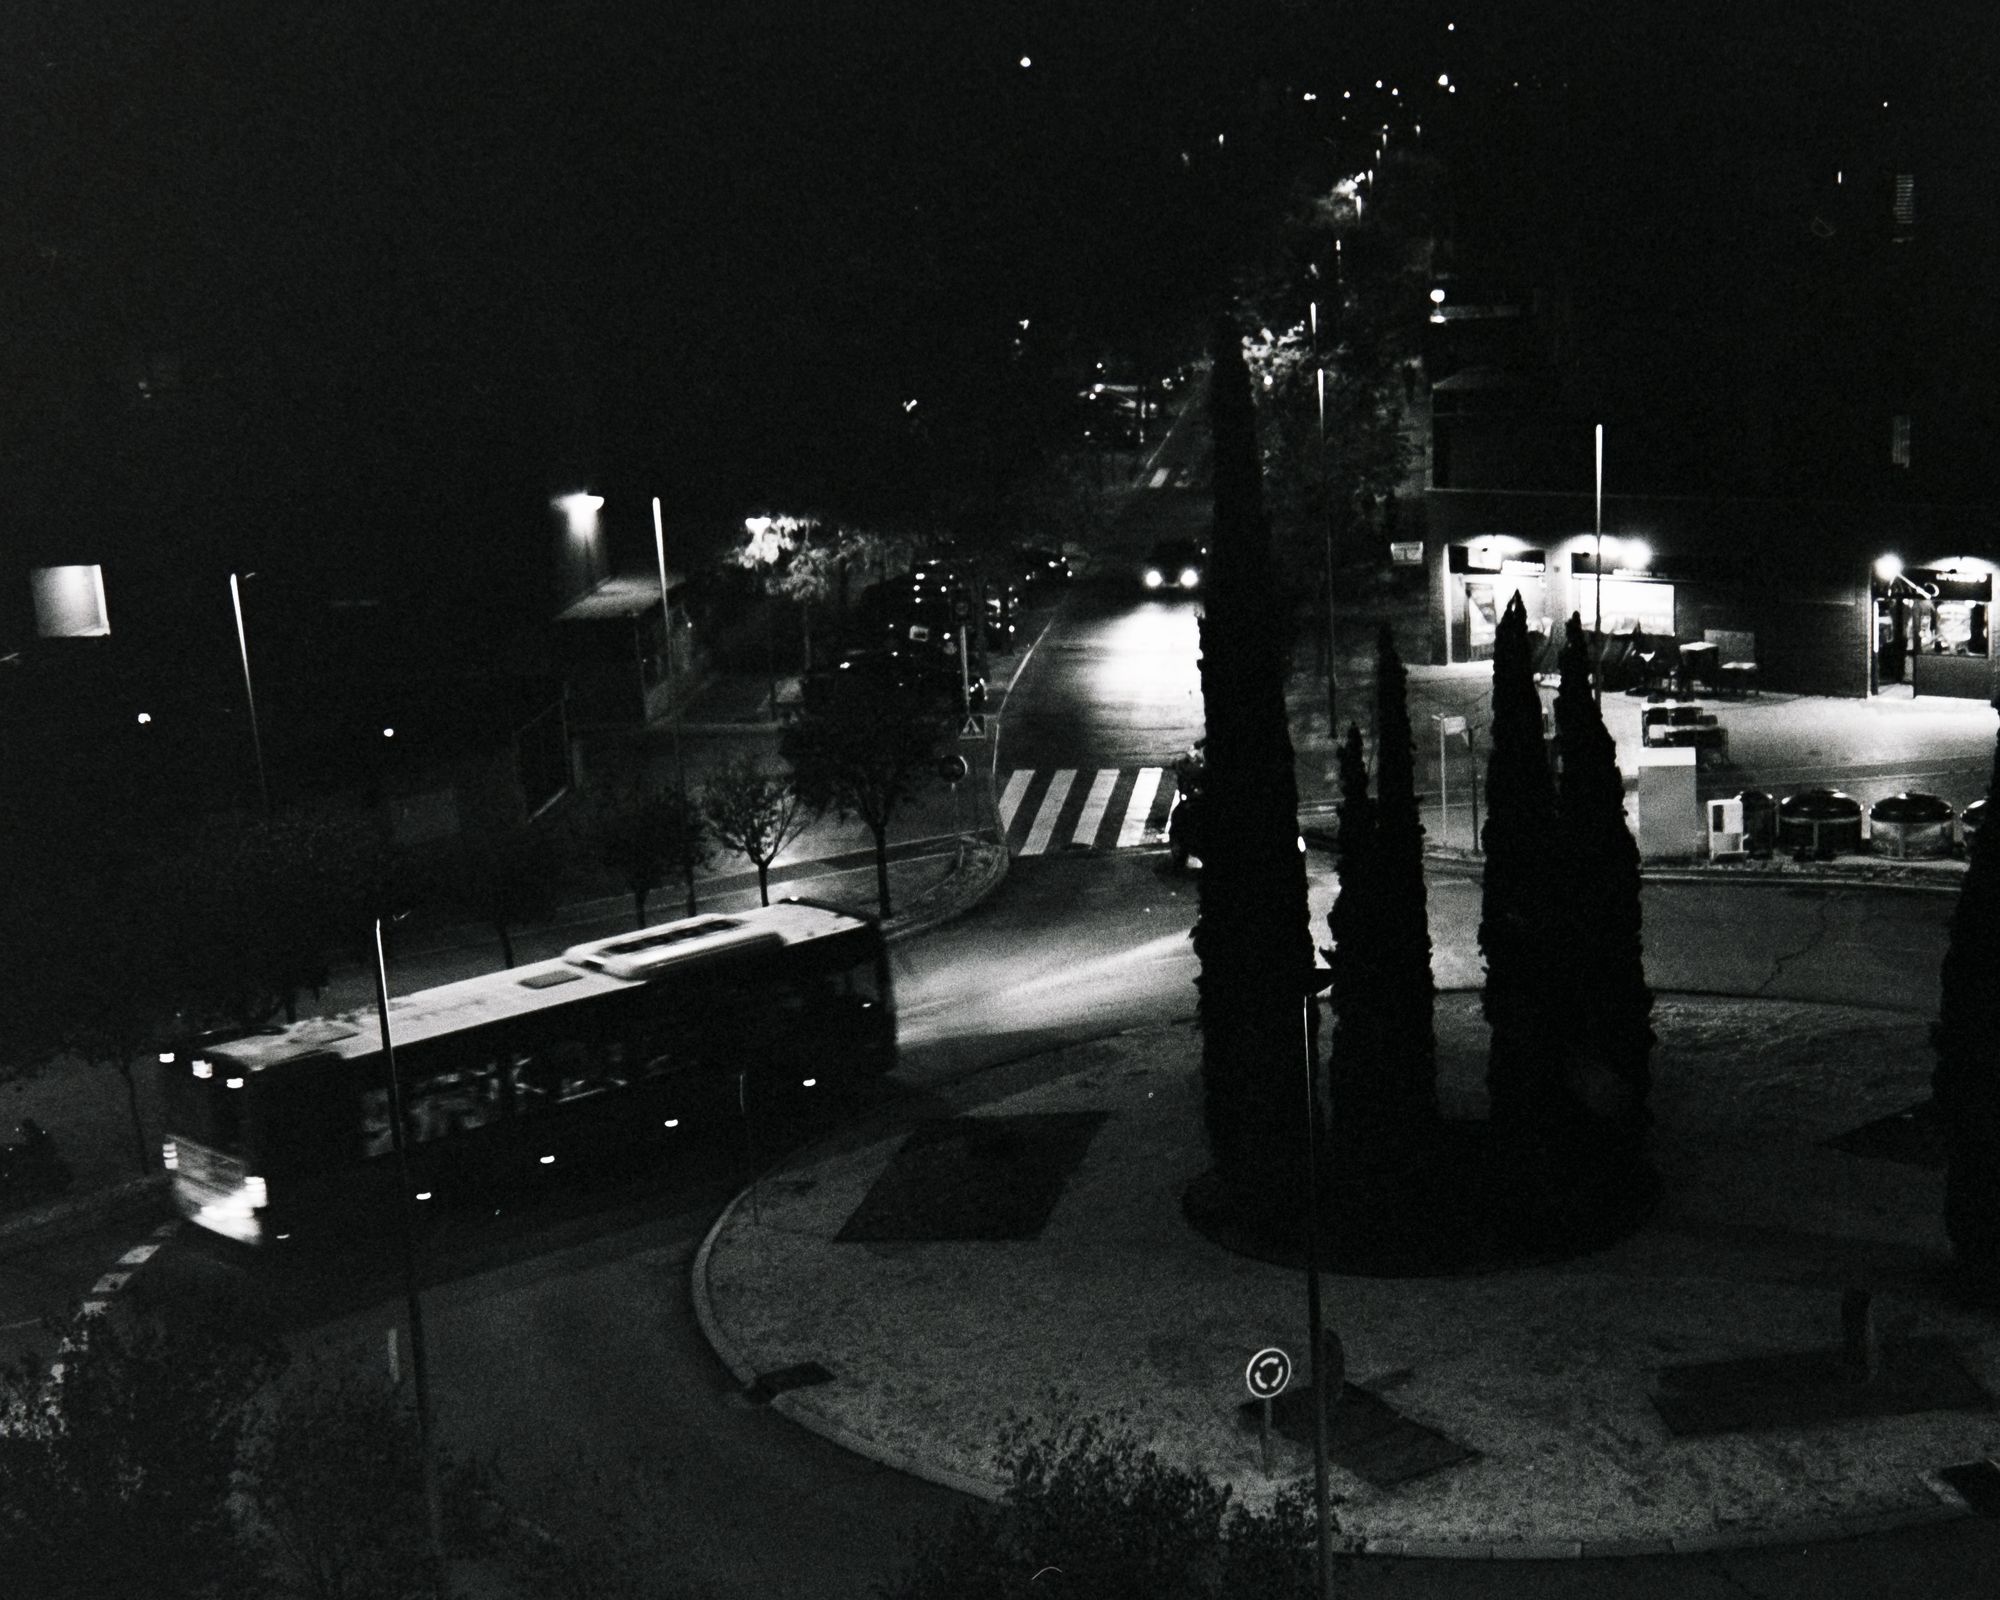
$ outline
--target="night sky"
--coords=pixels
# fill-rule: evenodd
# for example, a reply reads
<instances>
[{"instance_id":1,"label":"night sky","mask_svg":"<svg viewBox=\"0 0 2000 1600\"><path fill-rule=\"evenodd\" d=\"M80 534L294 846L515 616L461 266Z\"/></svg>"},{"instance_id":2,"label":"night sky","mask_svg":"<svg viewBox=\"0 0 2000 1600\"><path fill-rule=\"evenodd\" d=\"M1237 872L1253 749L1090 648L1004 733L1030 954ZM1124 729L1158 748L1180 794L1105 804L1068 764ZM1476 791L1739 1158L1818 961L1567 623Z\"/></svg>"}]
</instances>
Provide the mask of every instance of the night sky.
<instances>
[{"instance_id":1,"label":"night sky","mask_svg":"<svg viewBox=\"0 0 2000 1600\"><path fill-rule=\"evenodd\" d=\"M974 502L1067 441L1061 399L1097 363L1157 373L1197 348L1204 315L1268 241L1291 198L1363 164L1368 126L1415 126L1451 172L1458 261L1570 274L1607 318L1651 295L1681 313L1765 243L1730 200L1759 174L1838 165L1887 140L1991 172L1993 23L1973 4L1592 5L1556 0L1489 6L1039 0L1000 7L876 0L717 6L499 3L468 7L35 0L0 15L0 102L10 159L0 177L0 463L8 477L10 560L100 559L168 579L254 565L330 592L457 588L474 610L538 605L549 494L586 485L606 495L613 532L634 540L657 493L680 529L714 531L754 509L811 509L864 522L922 524L946 483Z\"/></svg>"}]
</instances>

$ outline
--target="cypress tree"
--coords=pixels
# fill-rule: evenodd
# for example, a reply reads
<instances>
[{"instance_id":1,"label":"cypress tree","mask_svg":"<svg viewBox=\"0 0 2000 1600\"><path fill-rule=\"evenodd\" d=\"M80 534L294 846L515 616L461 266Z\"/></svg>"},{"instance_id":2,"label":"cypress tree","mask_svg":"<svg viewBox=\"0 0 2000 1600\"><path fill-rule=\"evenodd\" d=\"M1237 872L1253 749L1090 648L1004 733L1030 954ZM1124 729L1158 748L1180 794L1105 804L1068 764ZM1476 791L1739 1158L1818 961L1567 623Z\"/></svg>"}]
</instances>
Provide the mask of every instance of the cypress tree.
<instances>
[{"instance_id":1,"label":"cypress tree","mask_svg":"<svg viewBox=\"0 0 2000 1600\"><path fill-rule=\"evenodd\" d=\"M1390 629L1384 624L1378 637L1376 744L1377 818L1375 892L1372 897L1380 946L1377 963L1391 1025L1383 1076L1402 1116L1415 1128L1428 1123L1436 1114L1434 988L1423 864L1424 832L1416 796L1414 744L1407 703L1407 673L1397 654Z\"/></svg>"},{"instance_id":2,"label":"cypress tree","mask_svg":"<svg viewBox=\"0 0 2000 1600\"><path fill-rule=\"evenodd\" d=\"M1525 607L1517 593L1507 605L1496 630L1486 820L1482 839L1485 859L1479 940L1487 969L1481 1004L1491 1033L1487 1082L1492 1123L1515 1134L1546 1138L1566 1116L1561 1008L1569 1002L1568 983L1559 984L1560 933L1553 882L1557 828L1555 789L1544 744L1541 702L1534 683Z\"/></svg>"},{"instance_id":3,"label":"cypress tree","mask_svg":"<svg viewBox=\"0 0 2000 1600\"><path fill-rule=\"evenodd\" d=\"M1635 1143L1644 1130L1655 1035L1649 1023L1653 1000L1643 969L1640 859L1624 813L1624 792L1615 749L1592 689L1589 653L1580 616L1573 613L1566 626L1555 712L1560 763L1559 814L1568 966L1580 977L1565 1011L1572 1029L1570 1083L1585 1105Z\"/></svg>"},{"instance_id":4,"label":"cypress tree","mask_svg":"<svg viewBox=\"0 0 2000 1600\"><path fill-rule=\"evenodd\" d=\"M1387 1116L1379 1090L1377 1067L1383 1053L1388 1024L1368 936L1375 918L1375 875L1378 822L1359 728L1351 724L1337 755L1341 796L1336 847L1338 889L1326 921L1333 945L1325 952L1332 977L1331 996L1334 1018L1329 1076L1332 1133L1346 1149L1365 1152L1377 1148Z\"/></svg>"},{"instance_id":5,"label":"cypress tree","mask_svg":"<svg viewBox=\"0 0 2000 1600\"><path fill-rule=\"evenodd\" d=\"M1304 1183L1306 1143L1301 1005L1313 959L1305 862L1298 843L1296 779L1284 698L1284 641L1273 625L1269 522L1264 510L1253 401L1239 337L1224 320L1214 330L1214 368L1209 401L1214 449L1214 532L1208 562L1208 600L1199 633L1207 744L1203 863L1195 928L1206 1132L1218 1180L1245 1206L1269 1205L1271 1217L1296 1217Z\"/></svg>"},{"instance_id":6,"label":"cypress tree","mask_svg":"<svg viewBox=\"0 0 2000 1600\"><path fill-rule=\"evenodd\" d=\"M1941 1012L1930 1033L1937 1064L1932 1077L1933 1110L1942 1132L1946 1156L1944 1223L1951 1247L1969 1286L1984 1298L2000 1293L2000 850L1990 825L1976 833L1941 969ZM2000 789L2000 747L1997 743L1994 772L1988 788L1989 810Z\"/></svg>"}]
</instances>

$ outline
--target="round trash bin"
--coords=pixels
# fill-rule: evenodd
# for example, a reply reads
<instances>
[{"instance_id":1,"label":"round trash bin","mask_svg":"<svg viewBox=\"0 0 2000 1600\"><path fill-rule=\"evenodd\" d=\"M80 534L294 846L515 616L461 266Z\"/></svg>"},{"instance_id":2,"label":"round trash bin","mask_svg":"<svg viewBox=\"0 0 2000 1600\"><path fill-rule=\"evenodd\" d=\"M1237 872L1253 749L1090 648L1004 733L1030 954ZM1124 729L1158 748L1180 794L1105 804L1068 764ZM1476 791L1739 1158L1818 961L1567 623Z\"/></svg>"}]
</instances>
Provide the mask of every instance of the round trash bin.
<instances>
[{"instance_id":1,"label":"round trash bin","mask_svg":"<svg viewBox=\"0 0 2000 1600\"><path fill-rule=\"evenodd\" d=\"M1871 844L1876 853L1897 858L1948 856L1952 852L1954 811L1949 803L1936 794L1903 792L1877 800L1869 809Z\"/></svg>"},{"instance_id":2,"label":"round trash bin","mask_svg":"<svg viewBox=\"0 0 2000 1600\"><path fill-rule=\"evenodd\" d=\"M1781 849L1825 857L1844 851L1858 853L1862 848L1862 808L1860 802L1840 790L1812 789L1786 797L1778 805L1778 844Z\"/></svg>"},{"instance_id":3,"label":"round trash bin","mask_svg":"<svg viewBox=\"0 0 2000 1600\"><path fill-rule=\"evenodd\" d=\"M1965 807L1959 818L1959 831L1961 846L1969 850L1985 819L1988 801L1981 799L1972 802Z\"/></svg>"},{"instance_id":4,"label":"round trash bin","mask_svg":"<svg viewBox=\"0 0 2000 1600\"><path fill-rule=\"evenodd\" d=\"M1772 794L1762 791L1743 791L1735 797L1741 804L1743 812L1743 844L1746 853L1753 857L1767 857L1773 853L1777 840L1777 800Z\"/></svg>"}]
</instances>

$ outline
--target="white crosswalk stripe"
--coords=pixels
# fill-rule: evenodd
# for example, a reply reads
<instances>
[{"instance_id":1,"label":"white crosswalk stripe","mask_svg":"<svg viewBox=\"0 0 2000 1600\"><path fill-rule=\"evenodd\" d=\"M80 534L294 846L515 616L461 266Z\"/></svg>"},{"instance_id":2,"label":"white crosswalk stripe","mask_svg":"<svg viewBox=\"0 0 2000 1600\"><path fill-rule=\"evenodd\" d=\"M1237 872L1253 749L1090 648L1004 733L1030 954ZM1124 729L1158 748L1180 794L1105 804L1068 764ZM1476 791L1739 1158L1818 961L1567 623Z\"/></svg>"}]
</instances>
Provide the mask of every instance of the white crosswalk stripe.
<instances>
[{"instance_id":1,"label":"white crosswalk stripe","mask_svg":"<svg viewBox=\"0 0 2000 1600\"><path fill-rule=\"evenodd\" d=\"M1117 848L1129 848L1144 841L1148 819L1163 775L1163 768L1146 767L1138 770L1132 796L1128 804L1116 841Z\"/></svg>"},{"instance_id":2,"label":"white crosswalk stripe","mask_svg":"<svg viewBox=\"0 0 2000 1600\"><path fill-rule=\"evenodd\" d=\"M1093 844L1119 776L1117 769L1103 769L1096 774L1072 834L1072 842L1087 846Z\"/></svg>"},{"instance_id":3,"label":"white crosswalk stripe","mask_svg":"<svg viewBox=\"0 0 2000 1600\"><path fill-rule=\"evenodd\" d=\"M1039 854L1045 852L1050 842L1063 805L1075 777L1075 769L1060 769L1053 776L1020 854Z\"/></svg>"},{"instance_id":4,"label":"white crosswalk stripe","mask_svg":"<svg viewBox=\"0 0 2000 1600\"><path fill-rule=\"evenodd\" d=\"M1011 772L998 804L999 817L1003 832L1011 828L1015 816L1034 776L1033 770L1022 769Z\"/></svg>"},{"instance_id":5,"label":"white crosswalk stripe","mask_svg":"<svg viewBox=\"0 0 2000 1600\"><path fill-rule=\"evenodd\" d=\"M1019 857L1068 848L1128 848L1161 842L1172 795L1171 787L1163 789L1164 768L1098 768L1084 785L1078 785L1079 769L1017 769L1009 773L999 800L1000 819Z\"/></svg>"}]
</instances>

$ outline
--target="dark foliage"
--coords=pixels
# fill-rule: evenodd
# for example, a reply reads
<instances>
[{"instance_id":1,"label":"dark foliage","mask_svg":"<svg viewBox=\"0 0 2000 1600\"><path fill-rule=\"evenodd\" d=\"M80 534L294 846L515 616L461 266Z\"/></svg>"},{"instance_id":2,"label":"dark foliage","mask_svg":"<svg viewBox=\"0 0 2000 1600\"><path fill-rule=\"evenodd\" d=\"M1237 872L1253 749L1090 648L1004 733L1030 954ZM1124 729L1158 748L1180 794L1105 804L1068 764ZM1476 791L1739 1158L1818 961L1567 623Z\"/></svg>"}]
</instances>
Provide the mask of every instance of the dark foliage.
<instances>
[{"instance_id":1,"label":"dark foliage","mask_svg":"<svg viewBox=\"0 0 2000 1600\"><path fill-rule=\"evenodd\" d=\"M832 810L841 817L858 816L869 828L875 844L880 917L887 919L892 911L887 865L887 827L898 807L936 777L937 763L953 736L953 721L916 689L884 683L868 693L831 696L824 708L805 713L784 733L779 752L792 769L793 787L806 805L816 811Z\"/></svg>"},{"instance_id":2,"label":"dark foliage","mask_svg":"<svg viewBox=\"0 0 2000 1600\"><path fill-rule=\"evenodd\" d=\"M1637 845L1625 820L1623 780L1616 762L1616 748L1592 691L1589 646L1579 617L1573 613L1566 626L1556 716L1560 764L1559 809L1563 912L1570 969L1586 979L1574 987L1566 1011L1572 1030L1570 1088L1593 1113L1635 1143L1644 1130L1655 1035L1649 1023L1653 999L1643 968L1640 860Z\"/></svg>"},{"instance_id":3,"label":"dark foliage","mask_svg":"<svg viewBox=\"0 0 2000 1600\"><path fill-rule=\"evenodd\" d=\"M1304 861L1298 844L1296 783L1285 704L1282 630L1272 628L1268 525L1263 506L1253 404L1239 338L1225 321L1216 326L1210 404L1214 443L1215 530L1208 563L1209 601L1201 626L1201 671L1206 719L1205 853L1195 929L1206 1130L1217 1173L1227 1187L1292 1216L1303 1187L1306 1149L1301 1024L1302 997L1313 961Z\"/></svg>"},{"instance_id":4,"label":"dark foliage","mask_svg":"<svg viewBox=\"0 0 2000 1600\"><path fill-rule=\"evenodd\" d=\"M250 1395L284 1364L283 1351L269 1338L244 1334L235 1319L170 1332L148 1324L128 1331L102 1316L72 1320L61 1355L62 1377L48 1383L31 1357L0 1377L0 1566L8 1592L45 1600L98 1600L114 1595L159 1600L250 1600L265 1593L254 1559L238 1538L230 1504Z\"/></svg>"},{"instance_id":5,"label":"dark foliage","mask_svg":"<svg viewBox=\"0 0 2000 1600\"><path fill-rule=\"evenodd\" d=\"M1940 1012L1931 1034L1937 1061L1932 1080L1934 1108L1942 1129L1946 1151L1945 1228L1955 1257L1971 1286L1982 1295L2000 1294L2000 849L1989 827L1975 835L1940 975ZM1998 744L1988 800L2000 794L2000 748Z\"/></svg>"},{"instance_id":6,"label":"dark foliage","mask_svg":"<svg viewBox=\"0 0 2000 1600\"><path fill-rule=\"evenodd\" d=\"M1395 1022L1382 1063L1384 1088L1401 1120L1420 1125L1436 1114L1436 1075L1433 1012L1434 989L1423 865L1423 834L1415 788L1414 749L1407 704L1407 675L1386 624L1378 636L1376 729L1377 833L1375 845L1373 915L1369 932L1384 1003Z\"/></svg>"},{"instance_id":7,"label":"dark foliage","mask_svg":"<svg viewBox=\"0 0 2000 1600\"><path fill-rule=\"evenodd\" d=\"M944 1533L927 1537L913 1549L907 1570L875 1589L881 1600L990 1600L1048 1592L1091 1596L1095 1600L1218 1600L1239 1595L1301 1600L1313 1593L1315 1540L1309 1483L1286 1485L1268 1515L1231 1505L1231 1491L1185 1469L1167 1466L1140 1448L1121 1420L1076 1415L1076 1396L1055 1396L1068 1420L1045 1437L1030 1441L1028 1425L1016 1415L1004 1431L999 1456L1013 1480L999 1508L966 1507Z\"/></svg>"},{"instance_id":8,"label":"dark foliage","mask_svg":"<svg viewBox=\"0 0 2000 1600\"><path fill-rule=\"evenodd\" d=\"M806 805L790 777L766 770L754 756L746 755L719 768L704 786L701 809L711 835L721 846L750 860L757 872L761 904L769 905L768 874L774 859L817 815Z\"/></svg>"},{"instance_id":9,"label":"dark foliage","mask_svg":"<svg viewBox=\"0 0 2000 1600\"><path fill-rule=\"evenodd\" d=\"M632 897L637 928L646 926L648 900L669 876L686 876L710 857L704 819L696 805L682 789L633 786L611 796L600 804L593 825L597 847L604 864L617 874Z\"/></svg>"},{"instance_id":10,"label":"dark foliage","mask_svg":"<svg viewBox=\"0 0 2000 1600\"><path fill-rule=\"evenodd\" d=\"M558 911L564 856L563 843L550 825L531 821L504 831L491 832L457 840L434 866L437 898L472 915L493 931L500 943L503 966L515 966L513 932L519 925L551 922Z\"/></svg>"},{"instance_id":11,"label":"dark foliage","mask_svg":"<svg viewBox=\"0 0 2000 1600\"><path fill-rule=\"evenodd\" d=\"M1479 941L1487 964L1482 1006L1491 1031L1488 1084L1491 1119L1533 1137L1555 1137L1574 1109L1563 1083L1564 1033L1561 1017L1573 986L1557 959L1561 927L1554 865L1557 845L1556 793L1543 736L1542 707L1533 676L1525 608L1517 594L1509 603L1496 630L1486 817L1482 839L1485 861Z\"/></svg>"}]
</instances>

